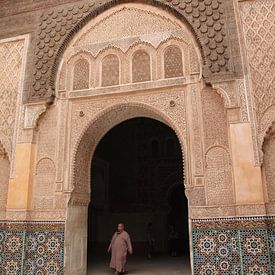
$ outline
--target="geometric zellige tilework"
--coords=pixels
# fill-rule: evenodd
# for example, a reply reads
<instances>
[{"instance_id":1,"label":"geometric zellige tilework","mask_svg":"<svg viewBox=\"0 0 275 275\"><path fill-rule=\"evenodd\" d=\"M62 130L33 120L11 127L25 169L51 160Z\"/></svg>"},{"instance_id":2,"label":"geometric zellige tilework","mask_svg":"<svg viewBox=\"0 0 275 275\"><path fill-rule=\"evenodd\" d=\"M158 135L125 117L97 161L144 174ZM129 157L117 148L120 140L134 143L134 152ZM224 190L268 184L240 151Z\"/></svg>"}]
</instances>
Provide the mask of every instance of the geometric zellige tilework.
<instances>
[{"instance_id":1,"label":"geometric zellige tilework","mask_svg":"<svg viewBox=\"0 0 275 275\"><path fill-rule=\"evenodd\" d=\"M275 228L270 228L269 230L268 228L268 233L269 249L270 258L271 270L271 274L275 274Z\"/></svg>"},{"instance_id":2,"label":"geometric zellige tilework","mask_svg":"<svg viewBox=\"0 0 275 275\"><path fill-rule=\"evenodd\" d=\"M239 230L240 237L243 266L243 274L271 274L270 266L268 236L266 229L253 229L249 230Z\"/></svg>"},{"instance_id":3,"label":"geometric zellige tilework","mask_svg":"<svg viewBox=\"0 0 275 275\"><path fill-rule=\"evenodd\" d=\"M214 230L193 230L193 248L194 274L206 275L223 275L240 274L265 275L274 274L274 247L274 229L264 229L236 229Z\"/></svg>"},{"instance_id":4,"label":"geometric zellige tilework","mask_svg":"<svg viewBox=\"0 0 275 275\"><path fill-rule=\"evenodd\" d=\"M33 274L41 275L46 274L63 274L64 272L63 268L64 256L63 250L64 244L64 232L47 232L40 231L36 232L31 232L27 234L26 239L25 247L26 249L25 253L24 274L32 275Z\"/></svg>"},{"instance_id":5,"label":"geometric zellige tilework","mask_svg":"<svg viewBox=\"0 0 275 275\"><path fill-rule=\"evenodd\" d=\"M0 275L49 275L64 274L64 229L60 228L60 224L58 224L59 229L55 229L55 224L50 224L49 228L45 228L49 225L44 223L41 229L41 224L33 224L31 229L28 228L29 224L17 223L19 224L13 223L8 225L8 229L4 229L5 223L0 230Z\"/></svg>"},{"instance_id":6,"label":"geometric zellige tilework","mask_svg":"<svg viewBox=\"0 0 275 275\"><path fill-rule=\"evenodd\" d=\"M193 233L193 244L194 266L194 270L195 274L199 274L203 275L210 274L219 274L223 275L236 274L240 274L241 269L240 252L240 248L238 240L238 231L222 230L194 230Z\"/></svg>"},{"instance_id":7,"label":"geometric zellige tilework","mask_svg":"<svg viewBox=\"0 0 275 275\"><path fill-rule=\"evenodd\" d=\"M22 231L0 231L0 274L3 275L8 275L23 274L23 259L24 237L24 232Z\"/></svg>"}]
</instances>

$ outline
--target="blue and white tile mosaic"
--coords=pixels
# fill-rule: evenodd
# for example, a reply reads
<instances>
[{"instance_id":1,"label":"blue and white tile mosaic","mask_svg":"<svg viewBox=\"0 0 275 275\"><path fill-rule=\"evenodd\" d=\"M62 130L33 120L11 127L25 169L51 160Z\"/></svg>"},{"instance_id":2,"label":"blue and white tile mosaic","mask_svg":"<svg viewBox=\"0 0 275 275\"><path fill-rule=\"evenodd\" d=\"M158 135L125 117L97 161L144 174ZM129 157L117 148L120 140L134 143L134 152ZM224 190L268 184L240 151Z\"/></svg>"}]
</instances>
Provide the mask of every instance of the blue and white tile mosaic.
<instances>
[{"instance_id":1,"label":"blue and white tile mosaic","mask_svg":"<svg viewBox=\"0 0 275 275\"><path fill-rule=\"evenodd\" d=\"M58 274L64 274L64 223L29 223L25 222L19 223L12 223L2 222L0 225L0 275L19 275L23 274L30 275L39 274L43 275L47 274L51 275Z\"/></svg>"},{"instance_id":2,"label":"blue and white tile mosaic","mask_svg":"<svg viewBox=\"0 0 275 275\"><path fill-rule=\"evenodd\" d=\"M249 218L194 220L192 222L192 230L194 275L229 275L233 274L264 275L275 274L274 270L275 248L275 236L274 217L253 217ZM59 274L64 274L64 222L0 222L0 275L8 275Z\"/></svg>"},{"instance_id":3,"label":"blue and white tile mosaic","mask_svg":"<svg viewBox=\"0 0 275 275\"><path fill-rule=\"evenodd\" d=\"M274 271L274 227L270 228L273 222L268 222L263 218L252 218L204 220L195 220L192 222L193 230L193 254L194 274L205 275L227 275L236 274L259 275L264 275L275 274Z\"/></svg>"}]
</instances>

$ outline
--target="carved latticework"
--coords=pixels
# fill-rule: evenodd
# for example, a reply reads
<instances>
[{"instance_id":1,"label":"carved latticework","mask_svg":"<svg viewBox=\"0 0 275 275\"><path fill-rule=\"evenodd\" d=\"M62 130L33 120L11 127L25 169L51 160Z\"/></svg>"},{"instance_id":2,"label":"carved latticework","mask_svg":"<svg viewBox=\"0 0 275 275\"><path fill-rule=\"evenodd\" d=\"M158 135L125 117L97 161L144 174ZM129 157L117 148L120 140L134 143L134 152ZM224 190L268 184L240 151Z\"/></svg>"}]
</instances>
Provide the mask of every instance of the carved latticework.
<instances>
[{"instance_id":1,"label":"carved latticework","mask_svg":"<svg viewBox=\"0 0 275 275\"><path fill-rule=\"evenodd\" d=\"M165 50L164 57L164 64L165 78L170 78L183 76L183 69L182 54L181 49L177 46L170 46Z\"/></svg>"},{"instance_id":2,"label":"carved latticework","mask_svg":"<svg viewBox=\"0 0 275 275\"><path fill-rule=\"evenodd\" d=\"M161 5L166 4L170 9L175 11L182 22L188 22L193 26L194 32L194 36L198 38L198 42L201 46L205 61L204 74L212 79L219 78L232 78L232 76L240 73L241 69L238 62L240 54L238 46L235 20L234 16L231 16L234 11L233 1L210 0L208 1L170 1L172 0L160 1L151 0L149 1L138 1L144 4L157 4ZM96 16L99 12L119 2L124 4L124 1L107 1L85 1L83 3L68 5L58 10L55 8L45 11L41 15L39 27L36 34L35 44L36 44L33 72L35 79L31 79L32 83L32 89L29 96L33 99L41 97L48 97L50 88L55 82L56 69L58 68L59 58L72 39L74 34L90 19ZM141 29L145 28L150 31L147 33L152 33L159 27L157 21L140 16L136 18L146 26ZM129 26L128 22L132 23L133 17L128 15L128 18L122 21L127 33L131 32L133 28ZM112 38L116 32L114 27L116 23L108 26L103 30ZM150 5L144 9L144 14L149 14ZM232 56L229 55L234 52ZM110 3L105 5L106 2Z\"/></svg>"},{"instance_id":3,"label":"carved latticework","mask_svg":"<svg viewBox=\"0 0 275 275\"><path fill-rule=\"evenodd\" d=\"M17 105L18 92L21 73L22 65L22 59L24 47L24 40L20 40L12 41L8 42L0 43L0 137L3 144L10 158L11 156L14 130L15 126L15 120Z\"/></svg>"},{"instance_id":4,"label":"carved latticework","mask_svg":"<svg viewBox=\"0 0 275 275\"><path fill-rule=\"evenodd\" d=\"M191 74L201 73L200 72L200 64L197 53L196 52L194 48L192 47L191 46L190 53L190 66Z\"/></svg>"},{"instance_id":5,"label":"carved latticework","mask_svg":"<svg viewBox=\"0 0 275 275\"><path fill-rule=\"evenodd\" d=\"M33 209L52 209L54 205L54 190L55 170L55 166L52 160L47 158L44 158L38 162L36 170L36 174L34 187L33 198Z\"/></svg>"},{"instance_id":6,"label":"carved latticework","mask_svg":"<svg viewBox=\"0 0 275 275\"><path fill-rule=\"evenodd\" d=\"M275 19L275 4L273 0L257 0L253 1L247 1L240 4L240 9L244 32L247 56L249 64L253 86L253 93L256 110L256 114L258 121L260 121L265 112L271 105L275 103L275 89L274 91L275 83L275 53L274 49L275 39L274 23Z\"/></svg>"},{"instance_id":7,"label":"carved latticework","mask_svg":"<svg viewBox=\"0 0 275 275\"><path fill-rule=\"evenodd\" d=\"M226 109L224 108L223 101L219 94L213 89L202 90L203 117L204 131L204 141L207 152L205 158L206 167L205 172L205 178L207 198L207 203L210 205L231 204L234 202L233 189L231 159L229 152L228 124L227 123Z\"/></svg>"},{"instance_id":8,"label":"carved latticework","mask_svg":"<svg viewBox=\"0 0 275 275\"><path fill-rule=\"evenodd\" d=\"M57 120L58 115L57 108L52 108L54 109L49 110L45 116L40 119L38 127L37 146L37 159L34 183L33 190L32 206L34 210L49 209L53 209L54 205L54 196L56 188L55 184L56 172L55 158L58 145L57 133L58 119ZM62 203L61 198L58 203Z\"/></svg>"},{"instance_id":9,"label":"carved latticework","mask_svg":"<svg viewBox=\"0 0 275 275\"><path fill-rule=\"evenodd\" d=\"M88 61L84 59L79 59L75 64L74 69L73 88L75 90L88 89L89 87L89 65Z\"/></svg>"},{"instance_id":10,"label":"carved latticework","mask_svg":"<svg viewBox=\"0 0 275 275\"><path fill-rule=\"evenodd\" d=\"M117 56L113 54L109 54L111 55L107 55L102 61L102 86L109 86L118 85L119 83L119 60Z\"/></svg>"},{"instance_id":11,"label":"carved latticework","mask_svg":"<svg viewBox=\"0 0 275 275\"><path fill-rule=\"evenodd\" d=\"M51 158L49 159L54 159L56 151L57 145L57 113L57 108L53 108L55 109L48 110L47 115L44 116L40 121L38 130L39 128L37 139L38 148L37 151L37 159L42 159L46 157Z\"/></svg>"},{"instance_id":12,"label":"carved latticework","mask_svg":"<svg viewBox=\"0 0 275 275\"><path fill-rule=\"evenodd\" d=\"M63 64L61 70L59 77L59 84L58 86L59 90L65 90L66 86L65 87L66 83L66 72L67 74L66 66L67 68L66 64Z\"/></svg>"},{"instance_id":13,"label":"carved latticework","mask_svg":"<svg viewBox=\"0 0 275 275\"><path fill-rule=\"evenodd\" d=\"M130 83L148 82L166 78L176 78L185 75L195 74L200 76L202 69L202 59L191 32L183 25L170 15L165 12L149 5L145 11L143 5L135 4L125 4L109 11L104 14L99 18L91 21L79 32L69 46L59 67L58 78L59 90L63 90L72 87L72 82L71 77L74 71L79 83L74 85L73 90L80 90L88 87L87 80L83 81L83 77L88 78L87 74L87 66L81 66L77 63L85 59L90 64L89 84L89 88L96 89L100 87L108 87ZM116 23L116 29L112 28ZM124 28L126 25L131 27Z\"/></svg>"},{"instance_id":14,"label":"carved latticework","mask_svg":"<svg viewBox=\"0 0 275 275\"><path fill-rule=\"evenodd\" d=\"M207 152L206 157L206 177L205 184L206 182L207 204L210 205L224 205L233 203L233 189L231 169L230 161L230 157L228 153L224 148L220 147L213 147Z\"/></svg>"},{"instance_id":15,"label":"carved latticework","mask_svg":"<svg viewBox=\"0 0 275 275\"><path fill-rule=\"evenodd\" d=\"M143 82L150 81L151 79L151 70L150 57L148 53L146 51L142 50L139 50L134 53L132 61L132 82L136 83L137 82Z\"/></svg>"},{"instance_id":16,"label":"carved latticework","mask_svg":"<svg viewBox=\"0 0 275 275\"><path fill-rule=\"evenodd\" d=\"M211 89L207 89L202 91L202 102L204 126L205 147L208 148L214 145L220 145L228 147L228 142L227 121L226 110L224 107L223 100L219 94L215 91Z\"/></svg>"},{"instance_id":17,"label":"carved latticework","mask_svg":"<svg viewBox=\"0 0 275 275\"><path fill-rule=\"evenodd\" d=\"M265 179L267 197L269 202L275 202L275 125L274 123L273 127L274 128L269 131L269 134L264 143L263 150L264 155L263 160L263 164Z\"/></svg>"}]
</instances>

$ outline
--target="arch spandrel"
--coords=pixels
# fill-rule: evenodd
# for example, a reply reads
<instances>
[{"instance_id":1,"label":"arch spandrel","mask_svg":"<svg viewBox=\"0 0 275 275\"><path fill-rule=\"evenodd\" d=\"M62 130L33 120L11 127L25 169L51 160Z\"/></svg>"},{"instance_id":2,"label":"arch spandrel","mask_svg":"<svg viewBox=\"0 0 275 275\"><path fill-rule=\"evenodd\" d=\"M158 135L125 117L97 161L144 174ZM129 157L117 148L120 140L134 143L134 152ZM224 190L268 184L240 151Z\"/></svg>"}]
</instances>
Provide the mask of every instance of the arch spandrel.
<instances>
[{"instance_id":1,"label":"arch spandrel","mask_svg":"<svg viewBox=\"0 0 275 275\"><path fill-rule=\"evenodd\" d=\"M123 5L116 6L102 13L92 20L77 33L68 46L63 55L61 63L68 63L67 71L73 71L71 60L77 58L85 53L93 64L94 72L94 88L105 86L113 86L117 85L117 81L112 85L102 85L102 72L101 68L102 59L105 55L116 54L120 60L120 71L121 75L119 84L146 82L150 81L155 81L163 78L162 68L163 49L170 45L174 44L179 46L186 60L193 59L198 61L198 70L197 74L201 78L202 65L203 61L195 38L191 31L174 16L171 15L167 12L153 6L135 3L133 4L128 3ZM137 68L138 72L134 69L134 53L140 49L148 53L149 64L145 66L145 60L138 60ZM182 64L182 70L185 71L190 75L190 70L184 68L190 64ZM70 82L68 73L66 82ZM192 58L192 49L195 56ZM62 71L60 67L59 75ZM116 28L112 27L116 24ZM57 79L61 78L60 75Z\"/></svg>"},{"instance_id":2,"label":"arch spandrel","mask_svg":"<svg viewBox=\"0 0 275 275\"><path fill-rule=\"evenodd\" d=\"M152 0L143 2L172 14L188 28L195 38L203 56L204 64L204 76L210 81L233 78L240 74L240 64L232 64L239 59L239 47L237 44L237 35L235 19L231 16L227 16L227 12L233 11L233 1L209 0L207 7L203 2L195 1L189 1ZM61 8L54 8L43 13L41 17L39 29L36 34L35 57L34 63L37 65L29 76L31 78L36 75L40 75L43 70L42 78L37 79L30 79L33 83L28 96L28 101L45 99L55 93L55 87L54 86L59 64L64 52L78 31L88 22L103 12L117 5L126 2L121 0L114 1L110 0L104 1L87 1ZM58 32L56 31L55 23L67 20L66 26L61 25ZM55 30L55 35L48 40L44 34ZM230 56L229 52L234 52L236 56ZM199 19L206 18L203 22ZM231 26L229 31L227 26ZM126 1L128 4L132 1ZM205 24L209 21L211 24ZM42 67L39 61L42 61Z\"/></svg>"},{"instance_id":3,"label":"arch spandrel","mask_svg":"<svg viewBox=\"0 0 275 275\"><path fill-rule=\"evenodd\" d=\"M137 117L146 117L154 119L167 125L173 129L179 140L181 146L183 159L186 154L187 149L186 140L184 136L184 131L178 127L171 117L170 117L161 110L144 103L136 102L127 103L115 104L97 113L93 118L88 121L79 134L73 145L72 156L72 165L71 169L72 177L72 188L75 194L88 194L87 200L89 201L90 175L90 169L89 169L94 150L104 135L113 127L126 120ZM80 169L80 167L87 167L87 169Z\"/></svg>"}]
</instances>

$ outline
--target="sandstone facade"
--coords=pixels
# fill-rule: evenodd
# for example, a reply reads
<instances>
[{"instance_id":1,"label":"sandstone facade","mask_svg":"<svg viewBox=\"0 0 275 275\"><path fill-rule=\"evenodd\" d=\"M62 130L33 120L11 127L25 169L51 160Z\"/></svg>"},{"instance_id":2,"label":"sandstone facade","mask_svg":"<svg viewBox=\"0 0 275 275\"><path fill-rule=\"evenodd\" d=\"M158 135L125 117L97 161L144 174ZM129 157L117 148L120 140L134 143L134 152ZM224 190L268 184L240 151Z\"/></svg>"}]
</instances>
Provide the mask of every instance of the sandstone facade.
<instances>
[{"instance_id":1,"label":"sandstone facade","mask_svg":"<svg viewBox=\"0 0 275 275\"><path fill-rule=\"evenodd\" d=\"M114 126L127 119L143 116L161 121L174 130L181 145L184 166L185 192L188 199L191 247L190 256L194 274L273 274L274 265L275 165L275 65L274 54L275 32L275 5L273 0L204 0L92 1L61 0L57 1L3 1L0 16L0 187L0 250L5 256L0 263L0 271L6 274L32 274L36 272L43 274L86 274L87 214L90 198L90 166L92 155L101 138ZM43 264L36 261L40 254Z\"/></svg>"}]
</instances>

